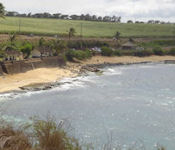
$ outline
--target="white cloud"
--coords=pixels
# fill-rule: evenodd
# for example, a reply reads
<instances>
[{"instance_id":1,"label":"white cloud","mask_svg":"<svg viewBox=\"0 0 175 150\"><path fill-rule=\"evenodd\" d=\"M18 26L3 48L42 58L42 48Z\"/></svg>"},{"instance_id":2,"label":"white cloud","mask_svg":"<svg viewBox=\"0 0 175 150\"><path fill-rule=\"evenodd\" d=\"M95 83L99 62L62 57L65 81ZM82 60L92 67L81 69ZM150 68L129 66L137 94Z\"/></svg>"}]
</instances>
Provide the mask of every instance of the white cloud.
<instances>
[{"instance_id":1,"label":"white cloud","mask_svg":"<svg viewBox=\"0 0 175 150\"><path fill-rule=\"evenodd\" d=\"M47 12L54 13L59 12L69 14L76 14L87 13L105 16L106 15L120 15L126 20L130 18L133 19L144 19L142 20L149 19L158 19L175 21L175 0L1 0L1 1L5 6L7 10L12 10L20 12L24 12L26 13L30 12L34 13L39 12Z\"/></svg>"}]
</instances>

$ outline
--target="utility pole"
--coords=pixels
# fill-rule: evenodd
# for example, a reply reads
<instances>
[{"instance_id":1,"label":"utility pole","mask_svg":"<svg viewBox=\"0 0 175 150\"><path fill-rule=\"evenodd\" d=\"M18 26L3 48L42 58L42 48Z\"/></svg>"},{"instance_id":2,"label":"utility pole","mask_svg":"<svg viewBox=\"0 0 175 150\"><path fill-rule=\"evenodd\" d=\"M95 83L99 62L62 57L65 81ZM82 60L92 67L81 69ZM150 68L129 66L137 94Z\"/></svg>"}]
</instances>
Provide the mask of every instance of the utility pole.
<instances>
[{"instance_id":1,"label":"utility pole","mask_svg":"<svg viewBox=\"0 0 175 150\"><path fill-rule=\"evenodd\" d=\"M21 19L19 19L19 34L21 31Z\"/></svg>"},{"instance_id":2,"label":"utility pole","mask_svg":"<svg viewBox=\"0 0 175 150\"><path fill-rule=\"evenodd\" d=\"M81 39L83 36L83 23L81 23L81 28L80 33Z\"/></svg>"},{"instance_id":3,"label":"utility pole","mask_svg":"<svg viewBox=\"0 0 175 150\"><path fill-rule=\"evenodd\" d=\"M82 36L83 32L83 23L81 23L81 27L80 34L81 41L82 41L82 39L83 35ZM83 48L82 43L82 42L81 43L81 50Z\"/></svg>"}]
</instances>

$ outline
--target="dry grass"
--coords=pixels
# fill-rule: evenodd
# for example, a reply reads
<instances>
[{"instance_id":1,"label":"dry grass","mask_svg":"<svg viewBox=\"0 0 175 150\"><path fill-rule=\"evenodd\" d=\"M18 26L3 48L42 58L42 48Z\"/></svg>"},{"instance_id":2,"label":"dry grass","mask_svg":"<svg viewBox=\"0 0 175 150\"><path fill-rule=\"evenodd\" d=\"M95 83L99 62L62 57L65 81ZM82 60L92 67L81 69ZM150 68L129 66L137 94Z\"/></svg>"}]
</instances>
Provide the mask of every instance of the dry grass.
<instances>
[{"instance_id":1,"label":"dry grass","mask_svg":"<svg viewBox=\"0 0 175 150\"><path fill-rule=\"evenodd\" d=\"M51 119L46 120L48 121L38 120L34 120L33 126L29 126L33 128L33 134L25 132L25 130L21 130L15 129L8 125L6 124L4 125L3 126L1 122L0 129L0 150L81 150L81 147L77 139L68 136L67 134L63 129L63 123L57 124Z\"/></svg>"},{"instance_id":2,"label":"dry grass","mask_svg":"<svg viewBox=\"0 0 175 150\"><path fill-rule=\"evenodd\" d=\"M34 122L32 126L33 130L32 134L26 133L25 130L21 129L22 130L15 129L12 127L0 121L0 150L82 150L82 147L79 143L78 140L72 137L68 136L66 132L63 129L63 123L61 123L57 124L53 119L49 118L49 119L45 121L41 120L34 120ZM105 144L102 150L122 150L122 148L121 147L117 147L113 148L111 138L108 143L109 144ZM145 148L141 148L131 147L133 148L128 148L128 150L139 150L143 149L145 150ZM93 146L92 148L88 146L84 148L83 149L91 150L94 150ZM158 146L157 150L165 150L165 148L161 146Z\"/></svg>"},{"instance_id":3,"label":"dry grass","mask_svg":"<svg viewBox=\"0 0 175 150\"><path fill-rule=\"evenodd\" d=\"M0 150L27 150L31 148L31 144L28 136L23 133L25 132L18 130L14 130L12 127L8 126L6 127L1 127L0 130Z\"/></svg>"}]
</instances>

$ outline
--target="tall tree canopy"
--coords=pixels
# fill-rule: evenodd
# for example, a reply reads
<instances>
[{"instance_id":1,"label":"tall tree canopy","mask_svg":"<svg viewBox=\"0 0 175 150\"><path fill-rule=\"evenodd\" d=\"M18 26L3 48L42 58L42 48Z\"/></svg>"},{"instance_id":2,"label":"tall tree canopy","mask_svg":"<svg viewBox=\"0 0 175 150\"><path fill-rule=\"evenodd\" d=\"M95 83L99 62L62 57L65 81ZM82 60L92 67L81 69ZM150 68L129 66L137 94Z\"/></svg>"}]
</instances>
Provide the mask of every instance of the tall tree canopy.
<instances>
[{"instance_id":1,"label":"tall tree canopy","mask_svg":"<svg viewBox=\"0 0 175 150\"><path fill-rule=\"evenodd\" d=\"M2 3L0 3L0 17L3 17L4 18L5 13L5 9Z\"/></svg>"}]
</instances>

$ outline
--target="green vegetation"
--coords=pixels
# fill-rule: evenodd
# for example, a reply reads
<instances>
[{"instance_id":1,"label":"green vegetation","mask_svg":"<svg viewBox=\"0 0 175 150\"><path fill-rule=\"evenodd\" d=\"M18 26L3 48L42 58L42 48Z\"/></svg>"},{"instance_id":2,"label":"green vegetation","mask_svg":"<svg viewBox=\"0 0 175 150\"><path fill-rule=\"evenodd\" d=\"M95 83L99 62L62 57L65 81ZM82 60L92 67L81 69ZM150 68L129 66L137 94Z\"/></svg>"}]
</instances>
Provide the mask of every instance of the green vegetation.
<instances>
[{"instance_id":1,"label":"green vegetation","mask_svg":"<svg viewBox=\"0 0 175 150\"><path fill-rule=\"evenodd\" d=\"M75 30L74 28L70 28L69 31L69 39L74 36L75 36L76 31Z\"/></svg>"},{"instance_id":2,"label":"green vegetation","mask_svg":"<svg viewBox=\"0 0 175 150\"><path fill-rule=\"evenodd\" d=\"M171 24L125 24L121 23L103 22L87 21L69 20L49 19L45 19L14 17L6 17L6 19L0 19L0 31L1 33L18 32L26 34L30 34L30 33L34 34L45 35L64 35L68 36L70 28L74 28L76 32L75 36L80 36L81 34L81 24L82 26L82 33L83 37L113 37L117 30L124 37L161 37L174 36L174 30L175 26Z\"/></svg>"},{"instance_id":3,"label":"green vegetation","mask_svg":"<svg viewBox=\"0 0 175 150\"><path fill-rule=\"evenodd\" d=\"M21 47L20 49L21 51L25 56L25 58L29 58L30 55L32 50L33 50L33 45L31 43L27 42L28 43L24 43Z\"/></svg>"},{"instance_id":4,"label":"green vegetation","mask_svg":"<svg viewBox=\"0 0 175 150\"><path fill-rule=\"evenodd\" d=\"M0 127L0 142L1 146L0 149L3 150L80 150L82 149L80 145L79 144L78 140L73 137L70 136L64 131L62 123L58 124L57 124L53 119L49 118L45 121L37 119L33 120L33 124L32 125L28 125L18 129L14 128L10 125L6 123L1 122ZM29 128L32 129L32 133L27 131Z\"/></svg>"},{"instance_id":5,"label":"green vegetation","mask_svg":"<svg viewBox=\"0 0 175 150\"><path fill-rule=\"evenodd\" d=\"M5 10L5 9L2 3L0 3L0 18L4 18Z\"/></svg>"},{"instance_id":6,"label":"green vegetation","mask_svg":"<svg viewBox=\"0 0 175 150\"><path fill-rule=\"evenodd\" d=\"M150 42L146 42L139 44L142 46L146 48L162 47L165 46L163 47L170 46L175 46L175 40L154 40Z\"/></svg>"},{"instance_id":7,"label":"green vegetation","mask_svg":"<svg viewBox=\"0 0 175 150\"><path fill-rule=\"evenodd\" d=\"M107 47L103 47L102 46L101 51L102 56L112 56L113 54L113 52L111 48Z\"/></svg>"},{"instance_id":8,"label":"green vegetation","mask_svg":"<svg viewBox=\"0 0 175 150\"><path fill-rule=\"evenodd\" d=\"M175 56L175 48L174 48L170 49L171 50L167 53L170 55L171 55Z\"/></svg>"},{"instance_id":9,"label":"green vegetation","mask_svg":"<svg viewBox=\"0 0 175 150\"><path fill-rule=\"evenodd\" d=\"M48 119L46 120L35 119L31 120L33 124L26 124L22 126L13 128L13 126L1 119L0 128L0 149L3 150L86 150L95 150L91 143L91 145L85 144L80 143L77 139L72 136L68 135L71 133L66 132L65 126L64 122L56 123L55 119L48 117ZM117 146L118 147L113 146L113 142L112 140L107 142L102 149L103 150L122 150L122 148ZM139 148L133 146L127 149L128 150L139 150ZM165 150L165 148L161 146L158 146L157 150ZM147 149L142 147L141 149L142 149L146 150Z\"/></svg>"},{"instance_id":10,"label":"green vegetation","mask_svg":"<svg viewBox=\"0 0 175 150\"><path fill-rule=\"evenodd\" d=\"M70 61L74 61L74 57L75 58L79 60L82 60L87 59L91 57L92 57L92 55L90 51L88 50L83 50L85 51L79 50L69 50L66 54L67 59Z\"/></svg>"},{"instance_id":11,"label":"green vegetation","mask_svg":"<svg viewBox=\"0 0 175 150\"><path fill-rule=\"evenodd\" d=\"M153 48L153 53L156 55L160 55L161 56L165 54L165 53L162 49L161 47L157 47Z\"/></svg>"},{"instance_id":12,"label":"green vegetation","mask_svg":"<svg viewBox=\"0 0 175 150\"><path fill-rule=\"evenodd\" d=\"M166 45L170 44L175 47L175 44L173 40L168 40L154 41L145 43L137 44L140 45L144 45L146 48L143 50L129 50L115 49L115 46L112 47L109 43L101 41L93 40L60 40L56 39L46 40L43 38L38 39L40 40L32 41L20 40L16 40L16 34L10 34L8 40L2 43L0 43L0 58L1 60L6 59L6 51L9 50L22 52L25 59L30 58L32 57L31 53L34 49L39 51L41 53L41 57L53 56L57 56L61 57L66 61L82 60L87 59L94 55L98 55L100 54L103 56L135 56L142 57L154 55L162 56L165 55L171 55L175 56L175 49L173 48L169 50L165 49L164 50L164 45ZM101 48L101 54L100 51L100 46ZM132 40L130 37L130 41Z\"/></svg>"}]
</instances>

